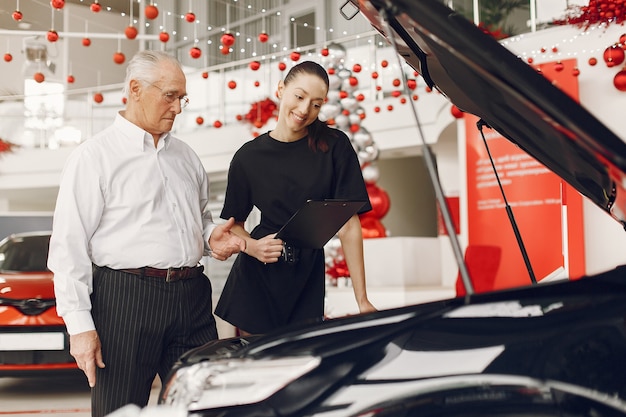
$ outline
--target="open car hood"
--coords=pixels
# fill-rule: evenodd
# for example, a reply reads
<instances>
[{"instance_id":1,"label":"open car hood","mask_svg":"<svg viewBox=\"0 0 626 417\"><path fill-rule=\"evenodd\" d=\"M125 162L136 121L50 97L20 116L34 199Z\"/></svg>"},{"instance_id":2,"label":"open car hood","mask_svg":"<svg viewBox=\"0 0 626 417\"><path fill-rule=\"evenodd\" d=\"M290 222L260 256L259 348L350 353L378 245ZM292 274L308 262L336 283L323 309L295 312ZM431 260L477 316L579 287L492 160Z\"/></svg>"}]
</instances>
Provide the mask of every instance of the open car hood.
<instances>
[{"instance_id":1,"label":"open car hood","mask_svg":"<svg viewBox=\"0 0 626 417\"><path fill-rule=\"evenodd\" d=\"M350 0L373 26L396 48L398 53L420 74L431 88L436 88L461 110L473 114L535 158L624 225L626 225L626 144L590 113L534 69L460 14L450 9L437 0Z\"/></svg>"}]
</instances>

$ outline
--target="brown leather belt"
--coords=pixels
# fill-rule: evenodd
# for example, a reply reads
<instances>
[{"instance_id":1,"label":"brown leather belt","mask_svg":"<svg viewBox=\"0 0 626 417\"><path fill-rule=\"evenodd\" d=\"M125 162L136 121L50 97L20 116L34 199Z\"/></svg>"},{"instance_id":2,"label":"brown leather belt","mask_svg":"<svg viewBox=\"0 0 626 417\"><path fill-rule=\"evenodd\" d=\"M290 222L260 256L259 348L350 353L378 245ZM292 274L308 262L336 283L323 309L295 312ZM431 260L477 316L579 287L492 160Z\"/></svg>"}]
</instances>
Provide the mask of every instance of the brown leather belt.
<instances>
[{"instance_id":1,"label":"brown leather belt","mask_svg":"<svg viewBox=\"0 0 626 417\"><path fill-rule=\"evenodd\" d=\"M202 265L192 267L184 267L163 269L159 269L150 267L146 267L130 269L121 269L120 271L140 276L163 279L167 282L172 282L196 277L201 274L204 268Z\"/></svg>"}]
</instances>

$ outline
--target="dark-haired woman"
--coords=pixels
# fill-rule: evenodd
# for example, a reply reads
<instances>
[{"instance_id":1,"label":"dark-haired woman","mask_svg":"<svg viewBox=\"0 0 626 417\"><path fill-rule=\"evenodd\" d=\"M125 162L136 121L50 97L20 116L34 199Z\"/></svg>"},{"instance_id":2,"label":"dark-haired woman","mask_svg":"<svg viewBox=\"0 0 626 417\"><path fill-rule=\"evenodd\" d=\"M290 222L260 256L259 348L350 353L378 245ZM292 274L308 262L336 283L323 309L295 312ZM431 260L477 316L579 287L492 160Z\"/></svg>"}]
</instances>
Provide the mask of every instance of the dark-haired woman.
<instances>
[{"instance_id":1,"label":"dark-haired woman","mask_svg":"<svg viewBox=\"0 0 626 417\"><path fill-rule=\"evenodd\" d=\"M330 128L317 118L329 89L328 75L323 67L313 61L305 61L292 67L285 78L278 83L279 112L276 128L244 144L235 154L230 166L225 201L221 217L227 219L234 216L236 223L231 231L245 239L247 246L234 262L216 309L216 315L238 328L242 334L266 333L289 324L323 319L324 310L325 282L325 268L324 249L297 248L297 261L293 263L282 261L283 241L275 238L276 233L307 200L343 199L368 201L360 212L372 210L357 157L348 137L339 130ZM376 311L366 294L362 233L359 218L356 213L342 228L338 234L350 273L354 293L360 312ZM254 206L261 211L261 222L248 234L243 225Z\"/></svg>"}]
</instances>

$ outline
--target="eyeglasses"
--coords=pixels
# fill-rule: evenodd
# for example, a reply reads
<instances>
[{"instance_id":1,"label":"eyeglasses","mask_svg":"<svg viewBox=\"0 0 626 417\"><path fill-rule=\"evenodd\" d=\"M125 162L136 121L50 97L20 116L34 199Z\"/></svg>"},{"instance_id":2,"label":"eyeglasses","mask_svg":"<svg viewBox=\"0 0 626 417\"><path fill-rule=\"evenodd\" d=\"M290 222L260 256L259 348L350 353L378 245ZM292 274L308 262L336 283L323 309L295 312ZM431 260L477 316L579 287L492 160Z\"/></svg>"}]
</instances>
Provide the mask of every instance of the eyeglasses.
<instances>
[{"instance_id":1,"label":"eyeglasses","mask_svg":"<svg viewBox=\"0 0 626 417\"><path fill-rule=\"evenodd\" d=\"M174 103L177 99L179 100L181 109L182 109L186 108L189 103L189 99L186 95L180 96L176 96L174 93L170 92L164 92L162 88L152 83L146 81L148 84L158 89L163 92L163 98L166 102L170 104Z\"/></svg>"}]
</instances>

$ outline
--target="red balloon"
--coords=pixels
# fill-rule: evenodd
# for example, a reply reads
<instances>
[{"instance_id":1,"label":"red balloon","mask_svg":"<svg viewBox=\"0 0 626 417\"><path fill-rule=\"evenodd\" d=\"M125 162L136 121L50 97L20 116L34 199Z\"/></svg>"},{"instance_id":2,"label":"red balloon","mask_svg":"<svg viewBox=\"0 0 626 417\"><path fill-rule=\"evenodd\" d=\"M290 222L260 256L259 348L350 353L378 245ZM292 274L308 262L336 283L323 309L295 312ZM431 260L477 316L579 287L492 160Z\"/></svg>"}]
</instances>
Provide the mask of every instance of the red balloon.
<instances>
[{"instance_id":1,"label":"red balloon","mask_svg":"<svg viewBox=\"0 0 626 417\"><path fill-rule=\"evenodd\" d=\"M257 71L260 67L260 65L261 65L259 61L253 61L251 62L250 62L249 66L253 71Z\"/></svg>"},{"instance_id":2,"label":"red balloon","mask_svg":"<svg viewBox=\"0 0 626 417\"><path fill-rule=\"evenodd\" d=\"M258 40L262 43L264 43L268 41L269 39L269 35L265 32L261 32L258 36Z\"/></svg>"},{"instance_id":3,"label":"red balloon","mask_svg":"<svg viewBox=\"0 0 626 417\"><path fill-rule=\"evenodd\" d=\"M379 76L378 72L375 71L371 73L371 76L373 79L377 79Z\"/></svg>"},{"instance_id":4,"label":"red balloon","mask_svg":"<svg viewBox=\"0 0 626 417\"><path fill-rule=\"evenodd\" d=\"M218 120L216 120L213 124L213 125L215 128L219 128L222 127L222 123Z\"/></svg>"},{"instance_id":5,"label":"red balloon","mask_svg":"<svg viewBox=\"0 0 626 417\"><path fill-rule=\"evenodd\" d=\"M358 84L358 79L355 77L350 77L349 80L349 84L352 86L357 86Z\"/></svg>"},{"instance_id":6,"label":"red balloon","mask_svg":"<svg viewBox=\"0 0 626 417\"><path fill-rule=\"evenodd\" d=\"M358 94L356 97L357 101L364 101L365 97L362 93Z\"/></svg>"},{"instance_id":7,"label":"red balloon","mask_svg":"<svg viewBox=\"0 0 626 417\"><path fill-rule=\"evenodd\" d=\"M597 59L593 57L591 57L590 59L589 57L588 64L591 66L595 66L597 63Z\"/></svg>"},{"instance_id":8,"label":"red balloon","mask_svg":"<svg viewBox=\"0 0 626 417\"><path fill-rule=\"evenodd\" d=\"M209 73L205 71L205 72L202 73L202 78L207 79L209 77Z\"/></svg>"},{"instance_id":9,"label":"red balloon","mask_svg":"<svg viewBox=\"0 0 626 417\"><path fill-rule=\"evenodd\" d=\"M388 62L387 60L383 60L381 63L381 65L384 69L385 68L388 66Z\"/></svg>"},{"instance_id":10,"label":"red balloon","mask_svg":"<svg viewBox=\"0 0 626 417\"><path fill-rule=\"evenodd\" d=\"M392 81L393 86L397 87L401 85L401 83L400 79L397 78Z\"/></svg>"},{"instance_id":11,"label":"red balloon","mask_svg":"<svg viewBox=\"0 0 626 417\"><path fill-rule=\"evenodd\" d=\"M90 10L95 13L97 13L101 11L101 6L98 2L97 0L95 2L90 5Z\"/></svg>"},{"instance_id":12,"label":"red balloon","mask_svg":"<svg viewBox=\"0 0 626 417\"><path fill-rule=\"evenodd\" d=\"M379 220L373 217L360 217L363 239L373 238L377 238L386 237L386 229Z\"/></svg>"},{"instance_id":13,"label":"red balloon","mask_svg":"<svg viewBox=\"0 0 626 417\"><path fill-rule=\"evenodd\" d=\"M196 59L200 57L202 53L201 49L195 46L191 48L190 47L189 55L194 59Z\"/></svg>"},{"instance_id":14,"label":"red balloon","mask_svg":"<svg viewBox=\"0 0 626 417\"><path fill-rule=\"evenodd\" d=\"M607 66L607 67L611 67L619 65L624 62L625 56L625 52L619 45L615 44L609 47L604 51L603 58Z\"/></svg>"},{"instance_id":15,"label":"red balloon","mask_svg":"<svg viewBox=\"0 0 626 417\"><path fill-rule=\"evenodd\" d=\"M290 55L290 59L295 62L299 60L301 55L300 54L299 52L295 51L293 51Z\"/></svg>"},{"instance_id":16,"label":"red balloon","mask_svg":"<svg viewBox=\"0 0 626 417\"><path fill-rule=\"evenodd\" d=\"M137 28L132 25L130 25L126 27L125 32L125 36L129 39L135 39L138 33L138 32Z\"/></svg>"},{"instance_id":17,"label":"red balloon","mask_svg":"<svg viewBox=\"0 0 626 417\"><path fill-rule=\"evenodd\" d=\"M194 13L190 11L185 16L185 20L190 23L191 23L195 22L196 18L196 17Z\"/></svg>"},{"instance_id":18,"label":"red balloon","mask_svg":"<svg viewBox=\"0 0 626 417\"><path fill-rule=\"evenodd\" d=\"M286 64L283 62L279 62L278 67L280 71L284 71L286 68Z\"/></svg>"},{"instance_id":19,"label":"red balloon","mask_svg":"<svg viewBox=\"0 0 626 417\"><path fill-rule=\"evenodd\" d=\"M237 83L233 80L232 80L228 82L228 88L233 89L235 89L237 87Z\"/></svg>"},{"instance_id":20,"label":"red balloon","mask_svg":"<svg viewBox=\"0 0 626 417\"><path fill-rule=\"evenodd\" d=\"M61 9L64 7L65 3L65 1L63 0L51 0L50 3L53 8L57 9Z\"/></svg>"},{"instance_id":21,"label":"red balloon","mask_svg":"<svg viewBox=\"0 0 626 417\"><path fill-rule=\"evenodd\" d=\"M375 184L366 184L366 187L372 209L370 212L364 213L364 217L373 217L377 219L381 219L388 213L390 206L390 199L386 191L379 187Z\"/></svg>"},{"instance_id":22,"label":"red balloon","mask_svg":"<svg viewBox=\"0 0 626 417\"><path fill-rule=\"evenodd\" d=\"M159 35L159 37L160 41L164 43L168 42L170 38L169 34L165 31L162 31Z\"/></svg>"},{"instance_id":23,"label":"red balloon","mask_svg":"<svg viewBox=\"0 0 626 417\"><path fill-rule=\"evenodd\" d=\"M50 42L56 42L59 38L59 36L57 32L53 29L52 29L47 32L47 40Z\"/></svg>"},{"instance_id":24,"label":"red balloon","mask_svg":"<svg viewBox=\"0 0 626 417\"><path fill-rule=\"evenodd\" d=\"M204 121L203 117L199 116L196 118L196 122L198 125L202 125L204 122Z\"/></svg>"},{"instance_id":25,"label":"red balloon","mask_svg":"<svg viewBox=\"0 0 626 417\"><path fill-rule=\"evenodd\" d=\"M457 119L463 118L464 117L464 113L458 107L454 105L452 105L450 110L453 117L454 117Z\"/></svg>"},{"instance_id":26,"label":"red balloon","mask_svg":"<svg viewBox=\"0 0 626 417\"><path fill-rule=\"evenodd\" d=\"M159 16L159 11L157 7L153 5L147 5L144 10L144 11L146 18L150 19L154 19Z\"/></svg>"},{"instance_id":27,"label":"red balloon","mask_svg":"<svg viewBox=\"0 0 626 417\"><path fill-rule=\"evenodd\" d=\"M401 91L397 90L395 90L391 92L392 96L396 98L400 96L401 95Z\"/></svg>"},{"instance_id":28,"label":"red balloon","mask_svg":"<svg viewBox=\"0 0 626 417\"><path fill-rule=\"evenodd\" d=\"M33 78L37 83L41 83L45 81L45 77L43 73L39 72L36 72L33 77Z\"/></svg>"},{"instance_id":29,"label":"red balloon","mask_svg":"<svg viewBox=\"0 0 626 417\"><path fill-rule=\"evenodd\" d=\"M121 64L124 63L125 59L125 55L121 52L117 51L119 52L114 53L113 57L113 61L117 64Z\"/></svg>"},{"instance_id":30,"label":"red balloon","mask_svg":"<svg viewBox=\"0 0 626 417\"><path fill-rule=\"evenodd\" d=\"M4 56L4 60L5 62L9 62L12 61L13 58L11 54L9 53L5 53Z\"/></svg>"},{"instance_id":31,"label":"red balloon","mask_svg":"<svg viewBox=\"0 0 626 417\"><path fill-rule=\"evenodd\" d=\"M260 86L260 82L259 81L255 81L254 84L255 87L259 87Z\"/></svg>"},{"instance_id":32,"label":"red balloon","mask_svg":"<svg viewBox=\"0 0 626 417\"><path fill-rule=\"evenodd\" d=\"M86 47L90 46L91 45L91 41L89 37L88 39L87 37L82 39L82 45Z\"/></svg>"},{"instance_id":33,"label":"red balloon","mask_svg":"<svg viewBox=\"0 0 626 417\"><path fill-rule=\"evenodd\" d=\"M615 75L614 80L614 86L620 91L626 91L626 69L623 69Z\"/></svg>"},{"instance_id":34,"label":"red balloon","mask_svg":"<svg viewBox=\"0 0 626 417\"><path fill-rule=\"evenodd\" d=\"M22 20L23 16L22 12L18 10L15 10L12 14L12 16L13 20L18 21L18 22Z\"/></svg>"},{"instance_id":35,"label":"red balloon","mask_svg":"<svg viewBox=\"0 0 626 417\"><path fill-rule=\"evenodd\" d=\"M357 73L361 72L362 68L360 64L354 64L353 68L353 72Z\"/></svg>"},{"instance_id":36,"label":"red balloon","mask_svg":"<svg viewBox=\"0 0 626 417\"><path fill-rule=\"evenodd\" d=\"M379 106L375 106L373 110L375 111L373 112L379 113L381 109Z\"/></svg>"},{"instance_id":37,"label":"red balloon","mask_svg":"<svg viewBox=\"0 0 626 417\"><path fill-rule=\"evenodd\" d=\"M414 79L411 79L407 80L407 86L410 90L414 90L417 86L417 81Z\"/></svg>"},{"instance_id":38,"label":"red balloon","mask_svg":"<svg viewBox=\"0 0 626 417\"><path fill-rule=\"evenodd\" d=\"M75 82L75 77L72 75L68 75L67 78L67 82L70 83L70 84Z\"/></svg>"},{"instance_id":39,"label":"red balloon","mask_svg":"<svg viewBox=\"0 0 626 417\"><path fill-rule=\"evenodd\" d=\"M104 97L103 96L101 93L95 93L93 97L94 102L98 103L98 104L103 102Z\"/></svg>"},{"instance_id":40,"label":"red balloon","mask_svg":"<svg viewBox=\"0 0 626 417\"><path fill-rule=\"evenodd\" d=\"M327 48L323 48L321 51L321 55L324 56L328 56L329 54L329 49Z\"/></svg>"},{"instance_id":41,"label":"red balloon","mask_svg":"<svg viewBox=\"0 0 626 417\"><path fill-rule=\"evenodd\" d=\"M235 38L233 34L229 32L227 32L223 34L221 38L221 43L225 46L229 47L233 45L235 42Z\"/></svg>"}]
</instances>

